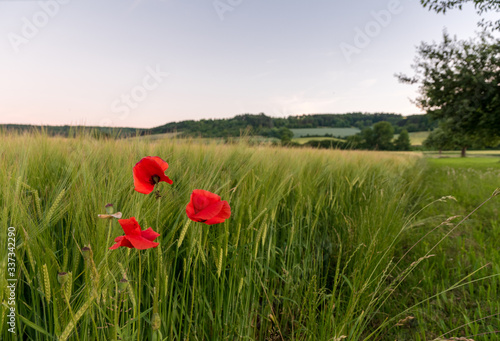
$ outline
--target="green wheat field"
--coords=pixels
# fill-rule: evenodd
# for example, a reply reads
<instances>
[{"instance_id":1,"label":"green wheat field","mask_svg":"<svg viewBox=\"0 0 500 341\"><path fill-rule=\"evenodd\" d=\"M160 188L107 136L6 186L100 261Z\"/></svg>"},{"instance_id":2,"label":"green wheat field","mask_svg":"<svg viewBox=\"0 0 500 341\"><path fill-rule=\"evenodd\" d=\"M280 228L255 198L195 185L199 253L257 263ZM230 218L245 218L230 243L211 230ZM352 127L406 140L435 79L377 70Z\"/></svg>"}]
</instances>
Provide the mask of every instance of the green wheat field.
<instances>
[{"instance_id":1,"label":"green wheat field","mask_svg":"<svg viewBox=\"0 0 500 341\"><path fill-rule=\"evenodd\" d=\"M175 139L98 139L82 133L73 138L49 137L40 132L21 135L0 133L0 302L0 340L443 340L498 340L500 336L500 227L499 216L500 158L477 168L471 160L461 166L443 159L425 159L421 154L328 150L247 145L242 138L235 145ZM99 219L109 202L126 218L135 217L143 229L151 227L160 234L158 248L143 250L123 248L108 250L122 230L116 219ZM223 223L209 226L188 220L185 209L193 189L204 189L218 194L231 205L231 217ZM134 192L132 168L144 156L159 156L170 164L167 173L174 185L157 184L161 197Z\"/></svg>"}]
</instances>

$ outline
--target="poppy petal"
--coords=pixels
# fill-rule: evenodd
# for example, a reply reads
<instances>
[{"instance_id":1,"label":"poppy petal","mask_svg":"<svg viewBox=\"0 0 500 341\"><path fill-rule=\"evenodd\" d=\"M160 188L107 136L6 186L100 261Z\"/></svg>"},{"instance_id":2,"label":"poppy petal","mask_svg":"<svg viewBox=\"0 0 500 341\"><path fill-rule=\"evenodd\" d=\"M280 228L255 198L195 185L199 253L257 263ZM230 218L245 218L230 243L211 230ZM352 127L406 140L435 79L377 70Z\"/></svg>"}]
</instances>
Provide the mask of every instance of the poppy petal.
<instances>
[{"instance_id":1,"label":"poppy petal","mask_svg":"<svg viewBox=\"0 0 500 341\"><path fill-rule=\"evenodd\" d=\"M191 199L198 197L203 197L207 198L208 202L213 203L219 202L221 200L220 196L211 192L204 190L198 189L194 189L191 195Z\"/></svg>"},{"instance_id":2,"label":"poppy petal","mask_svg":"<svg viewBox=\"0 0 500 341\"><path fill-rule=\"evenodd\" d=\"M157 156L153 157L148 156L143 158L135 165L133 169L134 185L135 190L139 192L144 194L148 194L152 192L154 188L154 184L150 182L153 176L158 176L160 180L171 184L174 182L164 174L165 171L168 167L168 163L167 163Z\"/></svg>"},{"instance_id":3,"label":"poppy petal","mask_svg":"<svg viewBox=\"0 0 500 341\"><path fill-rule=\"evenodd\" d=\"M112 250L119 248L117 247L125 246L123 247L133 248L132 244L129 242L125 236L120 236L116 238L115 239L116 245L115 243L112 247L108 248Z\"/></svg>"},{"instance_id":4,"label":"poppy petal","mask_svg":"<svg viewBox=\"0 0 500 341\"><path fill-rule=\"evenodd\" d=\"M156 247L160 244L156 242L153 242L142 237L133 235L135 236L127 236L127 238L133 246L134 248L142 250L143 249L154 248Z\"/></svg>"},{"instance_id":5,"label":"poppy petal","mask_svg":"<svg viewBox=\"0 0 500 341\"><path fill-rule=\"evenodd\" d=\"M202 210L197 213L194 217L198 219L207 220L212 218L218 215L224 205L223 202L217 202L206 207Z\"/></svg>"},{"instance_id":6,"label":"poppy petal","mask_svg":"<svg viewBox=\"0 0 500 341\"><path fill-rule=\"evenodd\" d=\"M153 186L150 182L139 179L134 172L134 189L138 192L143 194L147 194L151 193L154 189L154 184Z\"/></svg>"},{"instance_id":7,"label":"poppy petal","mask_svg":"<svg viewBox=\"0 0 500 341\"><path fill-rule=\"evenodd\" d=\"M118 221L126 235L129 236L133 235L140 236L141 234L141 229L138 223L135 218L136 217L132 217L129 219L119 219Z\"/></svg>"},{"instance_id":8,"label":"poppy petal","mask_svg":"<svg viewBox=\"0 0 500 341\"><path fill-rule=\"evenodd\" d=\"M168 183L169 184L173 184L173 181L167 176L163 174L161 174L160 177L160 181L164 181Z\"/></svg>"},{"instance_id":9,"label":"poppy petal","mask_svg":"<svg viewBox=\"0 0 500 341\"><path fill-rule=\"evenodd\" d=\"M154 157L149 157L152 159L157 162L157 163L161 168L164 173L168 167L168 163L164 161L164 160L157 156L152 156Z\"/></svg>"},{"instance_id":10,"label":"poppy petal","mask_svg":"<svg viewBox=\"0 0 500 341\"><path fill-rule=\"evenodd\" d=\"M154 188L154 184L151 183L151 178L155 175L161 175L163 172L160 167L156 162L152 160L148 157L142 159L134 166L133 171L134 184L135 190L141 193L145 194L149 194Z\"/></svg>"},{"instance_id":11,"label":"poppy petal","mask_svg":"<svg viewBox=\"0 0 500 341\"><path fill-rule=\"evenodd\" d=\"M230 207L227 201L222 201L223 205L218 215L213 218L209 219L204 222L208 225L211 225L221 223L223 222L230 217L231 213Z\"/></svg>"},{"instance_id":12,"label":"poppy petal","mask_svg":"<svg viewBox=\"0 0 500 341\"><path fill-rule=\"evenodd\" d=\"M150 226L149 228L143 231L141 231L141 237L142 237L150 241L154 241L160 234L154 231L153 230Z\"/></svg>"},{"instance_id":13,"label":"poppy petal","mask_svg":"<svg viewBox=\"0 0 500 341\"><path fill-rule=\"evenodd\" d=\"M192 204L196 215L197 214L208 206L220 202L220 196L217 195L213 193L203 190L201 190L197 189L192 192L190 201Z\"/></svg>"},{"instance_id":14,"label":"poppy petal","mask_svg":"<svg viewBox=\"0 0 500 341\"><path fill-rule=\"evenodd\" d=\"M191 201L187 204L186 209L186 213L189 218L192 219L192 218L195 214L195 212L192 201Z\"/></svg>"},{"instance_id":15,"label":"poppy petal","mask_svg":"<svg viewBox=\"0 0 500 341\"><path fill-rule=\"evenodd\" d=\"M122 213L120 212L116 212L116 213L109 215L112 217L117 218L115 219L120 219L122 217Z\"/></svg>"}]
</instances>

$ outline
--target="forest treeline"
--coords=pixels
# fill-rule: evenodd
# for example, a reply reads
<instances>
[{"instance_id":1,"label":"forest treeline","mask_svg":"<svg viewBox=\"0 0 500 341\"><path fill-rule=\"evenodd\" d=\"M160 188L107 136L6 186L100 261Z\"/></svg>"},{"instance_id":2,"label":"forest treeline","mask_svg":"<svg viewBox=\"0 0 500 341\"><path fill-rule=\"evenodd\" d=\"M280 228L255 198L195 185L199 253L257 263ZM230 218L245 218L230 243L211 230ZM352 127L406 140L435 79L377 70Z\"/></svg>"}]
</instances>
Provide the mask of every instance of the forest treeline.
<instances>
[{"instance_id":1,"label":"forest treeline","mask_svg":"<svg viewBox=\"0 0 500 341\"><path fill-rule=\"evenodd\" d=\"M81 132L94 134L98 137L115 137L120 138L141 135L150 135L168 133L177 133L183 136L206 137L237 137L243 135L274 136L276 131L283 127L290 129L326 127L338 128L355 127L362 130L382 121L390 122L397 134L404 130L410 132L431 130L436 124L426 115L417 115L403 116L399 114L379 113L371 113L358 113L336 114L315 114L295 116L284 118L271 117L264 114L244 114L226 119L216 119L188 120L170 123L149 129L129 128L118 128L75 126L46 126L7 124L0 125L0 129L4 131L15 131L20 132L38 130L43 130L50 136L76 136Z\"/></svg>"},{"instance_id":2,"label":"forest treeline","mask_svg":"<svg viewBox=\"0 0 500 341\"><path fill-rule=\"evenodd\" d=\"M429 119L426 115L417 115L403 116L399 114L377 113L370 114L360 113L334 114L314 114L295 116L290 116L286 118L279 118L267 116L263 113L257 114L248 114L238 115L232 118L226 119L205 119L197 121L190 120L186 121L174 122L150 129L148 133L153 134L179 132L188 136L215 137L234 137L239 136L243 133L251 135L270 136L274 136L273 130L276 131L283 127L290 129L327 127L338 128L342 128L355 127L361 130L370 127L377 122L386 121L393 124L396 134L405 129L409 132L431 130L436 124Z\"/></svg>"}]
</instances>

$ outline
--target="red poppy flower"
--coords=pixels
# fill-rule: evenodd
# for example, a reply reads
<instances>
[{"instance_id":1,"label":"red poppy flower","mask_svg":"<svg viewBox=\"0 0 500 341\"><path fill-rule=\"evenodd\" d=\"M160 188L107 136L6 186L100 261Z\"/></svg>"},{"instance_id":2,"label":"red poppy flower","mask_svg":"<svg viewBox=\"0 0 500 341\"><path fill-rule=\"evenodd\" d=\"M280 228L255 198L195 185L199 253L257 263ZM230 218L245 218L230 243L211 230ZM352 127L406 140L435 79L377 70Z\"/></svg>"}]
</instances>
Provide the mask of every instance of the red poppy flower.
<instances>
[{"instance_id":1,"label":"red poppy flower","mask_svg":"<svg viewBox=\"0 0 500 341\"><path fill-rule=\"evenodd\" d=\"M173 182L169 177L164 174L168 167L168 163L163 160L159 157L155 156L148 156L143 158L134 166L133 171L134 182L135 190L139 192L144 194L148 194L152 192L155 185L162 181L172 184Z\"/></svg>"},{"instance_id":2,"label":"red poppy flower","mask_svg":"<svg viewBox=\"0 0 500 341\"><path fill-rule=\"evenodd\" d=\"M109 248L112 250L122 246L130 248L142 249L155 248L160 244L157 242L152 242L159 236L161 235L154 231L153 231L151 227L143 231L142 231L140 226L134 217L128 219L119 219L118 221L125 233L125 236L120 236L115 239L116 244Z\"/></svg>"},{"instance_id":3,"label":"red poppy flower","mask_svg":"<svg viewBox=\"0 0 500 341\"><path fill-rule=\"evenodd\" d=\"M186 211L188 218L196 222L201 222L210 225L221 223L230 217L231 214L230 207L227 201L221 201L221 197L208 191L196 189L192 192L190 201L186 207Z\"/></svg>"}]
</instances>

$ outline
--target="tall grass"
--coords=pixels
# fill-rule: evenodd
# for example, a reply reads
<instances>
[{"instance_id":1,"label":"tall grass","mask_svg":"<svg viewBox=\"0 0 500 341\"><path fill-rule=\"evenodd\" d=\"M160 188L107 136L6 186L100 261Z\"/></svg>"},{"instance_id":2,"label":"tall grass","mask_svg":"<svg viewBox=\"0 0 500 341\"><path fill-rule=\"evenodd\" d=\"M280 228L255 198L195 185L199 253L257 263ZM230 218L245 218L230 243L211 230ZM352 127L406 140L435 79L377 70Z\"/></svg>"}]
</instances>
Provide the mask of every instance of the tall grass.
<instances>
[{"instance_id":1,"label":"tall grass","mask_svg":"<svg viewBox=\"0 0 500 341\"><path fill-rule=\"evenodd\" d=\"M195 141L158 140L97 140L81 134L69 139L48 137L42 134L4 135L0 139L0 223L4 232L10 225L17 229L17 334L28 340L60 339L223 340L354 340L383 339L387 329L398 316L384 306L398 289L404 269L396 267L393 258L399 246L399 238L406 234L421 199L419 189L422 184L421 160L413 155L246 146L243 142L238 145L200 144ZM109 202L127 218L134 216L144 229L150 226L161 234L159 248L140 251L122 248L109 252L114 237L124 234L116 221L97 219ZM233 215L225 223L211 226L190 222L184 214L191 190L199 188L215 192L230 203ZM139 194L133 190L132 167L146 155L158 155L169 163L168 175L175 183L171 186L160 183L161 198ZM6 260L6 237L0 234L0 261ZM0 335L8 340L11 335L2 321ZM58 281L58 273L66 273L67 281ZM0 310L2 318L7 314L5 303ZM6 287L4 276L0 276L0 286ZM6 292L1 290L0 300L6 300Z\"/></svg>"},{"instance_id":2,"label":"tall grass","mask_svg":"<svg viewBox=\"0 0 500 341\"><path fill-rule=\"evenodd\" d=\"M412 311L419 323L409 330L403 330L398 336L398 340L431 340L440 336L444 337L459 336L477 340L492 341L500 339L500 301L498 297L500 286L500 250L498 246L500 231L498 196L487 202L473 215L456 228L459 222L495 192L500 186L500 167L487 158L485 163L482 159L474 158L475 162L470 159L432 159L424 173L428 194L435 199L449 195L453 196L454 200L440 201L428 208L420 221L412 226L411 232L402 238L398 256L426 234L426 238L413 249L416 254L422 254L433 248L434 257L421 264L406 281L406 292L395 294L398 299L393 302L393 310L401 310L414 303L430 299ZM471 276L453 290L446 291L467 276ZM450 234L440 244L434 247L445 234Z\"/></svg>"}]
</instances>

